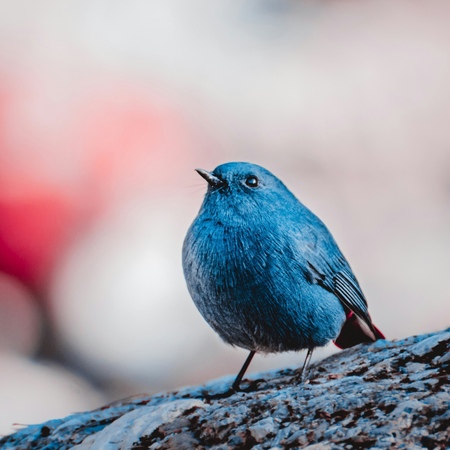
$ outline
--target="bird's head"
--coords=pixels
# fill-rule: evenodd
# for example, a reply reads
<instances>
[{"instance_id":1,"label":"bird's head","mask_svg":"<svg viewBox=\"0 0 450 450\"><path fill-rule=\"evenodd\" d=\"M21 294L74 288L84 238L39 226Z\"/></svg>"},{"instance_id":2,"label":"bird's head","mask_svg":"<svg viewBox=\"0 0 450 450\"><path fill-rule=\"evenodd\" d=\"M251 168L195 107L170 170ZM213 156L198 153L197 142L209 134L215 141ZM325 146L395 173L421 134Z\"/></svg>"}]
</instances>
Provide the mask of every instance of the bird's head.
<instances>
[{"instance_id":1,"label":"bird's head","mask_svg":"<svg viewBox=\"0 0 450 450\"><path fill-rule=\"evenodd\" d=\"M230 162L217 167L211 172L201 169L195 169L208 183L208 189L205 197L204 208L210 207L231 208L237 213L247 214L257 209L261 215L281 208L295 199L293 195L277 177L263 167L253 164L245 162Z\"/></svg>"}]
</instances>

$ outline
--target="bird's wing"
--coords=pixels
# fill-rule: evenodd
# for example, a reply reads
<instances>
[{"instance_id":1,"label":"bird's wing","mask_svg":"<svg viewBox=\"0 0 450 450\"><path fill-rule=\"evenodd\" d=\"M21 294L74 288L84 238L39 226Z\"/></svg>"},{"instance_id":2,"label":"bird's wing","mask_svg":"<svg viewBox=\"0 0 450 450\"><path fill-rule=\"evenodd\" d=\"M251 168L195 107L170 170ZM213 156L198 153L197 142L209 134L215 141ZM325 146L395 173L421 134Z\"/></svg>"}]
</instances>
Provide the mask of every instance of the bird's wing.
<instances>
[{"instance_id":1,"label":"bird's wing","mask_svg":"<svg viewBox=\"0 0 450 450\"><path fill-rule=\"evenodd\" d=\"M328 230L320 236L312 235L307 241L303 247L303 255L306 260L306 276L309 281L317 284L336 295L344 306L346 310L352 311L368 328L369 334L373 334L375 341L376 332L373 326L368 310L367 302L357 281L344 257L337 246Z\"/></svg>"},{"instance_id":2,"label":"bird's wing","mask_svg":"<svg viewBox=\"0 0 450 450\"><path fill-rule=\"evenodd\" d=\"M367 302L354 276L345 269L344 269L334 275L333 279L334 283L334 291L344 305L355 313L359 317L370 325L371 325L371 319L368 312Z\"/></svg>"}]
</instances>

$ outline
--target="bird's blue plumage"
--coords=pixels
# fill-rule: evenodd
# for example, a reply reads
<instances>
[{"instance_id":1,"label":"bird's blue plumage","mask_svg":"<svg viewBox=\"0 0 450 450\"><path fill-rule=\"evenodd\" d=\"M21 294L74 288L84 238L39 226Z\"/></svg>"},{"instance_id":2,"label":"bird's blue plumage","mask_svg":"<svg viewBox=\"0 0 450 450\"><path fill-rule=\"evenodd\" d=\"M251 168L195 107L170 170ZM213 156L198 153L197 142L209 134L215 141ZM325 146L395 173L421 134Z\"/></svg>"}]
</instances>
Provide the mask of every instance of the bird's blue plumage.
<instances>
[{"instance_id":1,"label":"bird's blue plumage","mask_svg":"<svg viewBox=\"0 0 450 450\"><path fill-rule=\"evenodd\" d=\"M349 313L354 313L368 340L374 340L378 337L368 314L366 301L351 269L325 225L291 193L279 179L262 167L248 163L237 162L220 165L211 173L199 170L200 174L208 181L208 189L198 215L189 229L183 245L183 268L189 291L197 307L207 322L227 343L254 351L269 352L308 349L324 345L338 337Z\"/></svg>"}]
</instances>

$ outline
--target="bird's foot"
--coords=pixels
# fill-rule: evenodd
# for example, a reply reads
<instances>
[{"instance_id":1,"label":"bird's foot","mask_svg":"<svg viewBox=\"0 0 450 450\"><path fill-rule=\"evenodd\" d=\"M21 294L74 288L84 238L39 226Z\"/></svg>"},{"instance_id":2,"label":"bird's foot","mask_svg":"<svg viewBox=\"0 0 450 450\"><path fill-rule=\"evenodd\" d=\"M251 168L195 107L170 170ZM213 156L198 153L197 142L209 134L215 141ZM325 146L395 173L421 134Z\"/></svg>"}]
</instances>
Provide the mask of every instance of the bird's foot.
<instances>
[{"instance_id":1,"label":"bird's foot","mask_svg":"<svg viewBox=\"0 0 450 450\"><path fill-rule=\"evenodd\" d=\"M255 379L257 380L248 380L246 381L246 385L247 386L243 387L239 384L239 385L232 384L232 389L237 393L241 392L242 393L249 393L257 391L260 386L260 383L265 380L259 379Z\"/></svg>"},{"instance_id":2,"label":"bird's foot","mask_svg":"<svg viewBox=\"0 0 450 450\"><path fill-rule=\"evenodd\" d=\"M229 389L223 392L219 392L214 394L211 394L205 391L203 394L203 400L207 401L208 402L214 400L218 400L228 398L235 394L236 394L236 392L233 388L229 388Z\"/></svg>"},{"instance_id":3,"label":"bird's foot","mask_svg":"<svg viewBox=\"0 0 450 450\"><path fill-rule=\"evenodd\" d=\"M206 391L203 392L203 399L207 401L214 400L229 398L233 395L241 393L251 393L257 391L259 387L259 383L263 380L259 379L260 380L249 380L245 382L245 386L241 386L241 383L237 384L234 383L229 389L223 392L219 392L217 393L211 394Z\"/></svg>"}]
</instances>

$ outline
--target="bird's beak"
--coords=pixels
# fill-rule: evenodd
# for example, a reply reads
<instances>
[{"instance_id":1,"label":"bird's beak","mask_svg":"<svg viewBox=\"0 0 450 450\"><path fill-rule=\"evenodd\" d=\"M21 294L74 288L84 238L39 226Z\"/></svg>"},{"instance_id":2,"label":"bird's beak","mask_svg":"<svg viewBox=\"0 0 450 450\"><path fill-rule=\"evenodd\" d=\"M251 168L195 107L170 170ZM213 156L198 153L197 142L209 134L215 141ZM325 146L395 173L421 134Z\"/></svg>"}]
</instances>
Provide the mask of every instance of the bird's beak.
<instances>
[{"instance_id":1,"label":"bird's beak","mask_svg":"<svg viewBox=\"0 0 450 450\"><path fill-rule=\"evenodd\" d=\"M215 176L211 173L205 170L201 169L195 169L198 174L207 181L210 186L214 187L218 187L224 185L224 181Z\"/></svg>"}]
</instances>

